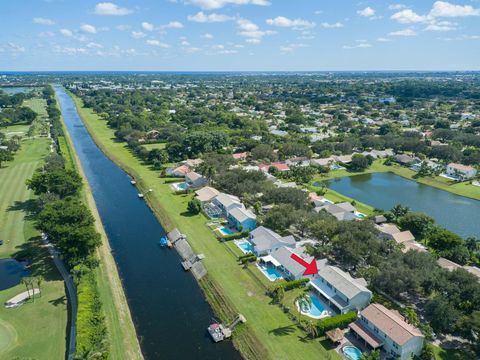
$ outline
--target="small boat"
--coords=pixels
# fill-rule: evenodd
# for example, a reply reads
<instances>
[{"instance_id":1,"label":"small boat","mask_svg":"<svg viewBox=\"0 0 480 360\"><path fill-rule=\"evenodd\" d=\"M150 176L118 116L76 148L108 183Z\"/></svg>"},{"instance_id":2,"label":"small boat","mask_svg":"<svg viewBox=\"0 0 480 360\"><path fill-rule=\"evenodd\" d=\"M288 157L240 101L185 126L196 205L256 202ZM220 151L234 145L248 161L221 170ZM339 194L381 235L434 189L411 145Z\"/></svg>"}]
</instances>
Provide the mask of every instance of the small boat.
<instances>
[{"instance_id":1,"label":"small boat","mask_svg":"<svg viewBox=\"0 0 480 360\"><path fill-rule=\"evenodd\" d=\"M164 236L165 237L161 237L160 242L160 246L164 247L168 245L169 242L167 238Z\"/></svg>"},{"instance_id":2,"label":"small boat","mask_svg":"<svg viewBox=\"0 0 480 360\"><path fill-rule=\"evenodd\" d=\"M139 198L144 198L144 194L140 193L138 195Z\"/></svg>"},{"instance_id":3,"label":"small boat","mask_svg":"<svg viewBox=\"0 0 480 360\"><path fill-rule=\"evenodd\" d=\"M135 180L131 180L130 182L133 186L134 184L135 186L136 182Z\"/></svg>"}]
</instances>

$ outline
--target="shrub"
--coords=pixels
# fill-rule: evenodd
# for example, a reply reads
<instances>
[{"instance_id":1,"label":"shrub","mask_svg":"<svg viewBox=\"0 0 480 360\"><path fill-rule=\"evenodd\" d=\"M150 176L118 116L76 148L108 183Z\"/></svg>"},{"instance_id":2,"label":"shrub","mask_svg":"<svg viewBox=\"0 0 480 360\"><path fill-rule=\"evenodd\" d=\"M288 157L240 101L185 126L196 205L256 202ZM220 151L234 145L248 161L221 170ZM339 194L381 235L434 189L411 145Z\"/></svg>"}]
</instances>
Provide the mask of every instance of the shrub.
<instances>
[{"instance_id":1,"label":"shrub","mask_svg":"<svg viewBox=\"0 0 480 360\"><path fill-rule=\"evenodd\" d=\"M195 198L188 202L188 210L191 214L195 215L199 214L202 208L201 206L201 202L197 199Z\"/></svg>"},{"instance_id":2,"label":"shrub","mask_svg":"<svg viewBox=\"0 0 480 360\"><path fill-rule=\"evenodd\" d=\"M239 239L247 237L249 233L247 232L241 232L237 233L228 235L221 235L220 233L220 238L224 241L229 241L237 239Z\"/></svg>"},{"instance_id":3,"label":"shrub","mask_svg":"<svg viewBox=\"0 0 480 360\"><path fill-rule=\"evenodd\" d=\"M297 288L302 288L306 286L310 279L308 278L302 278L300 279L291 281L283 282L278 285L278 287L283 287L285 291L288 291Z\"/></svg>"},{"instance_id":4,"label":"shrub","mask_svg":"<svg viewBox=\"0 0 480 360\"><path fill-rule=\"evenodd\" d=\"M258 259L257 258L255 254L247 254L242 256L241 256L237 259L241 262L240 263L244 264L248 262L254 262Z\"/></svg>"},{"instance_id":5,"label":"shrub","mask_svg":"<svg viewBox=\"0 0 480 360\"><path fill-rule=\"evenodd\" d=\"M348 313L326 318L318 321L317 325L318 331L322 334L329 330L337 328L343 329L349 324L357 319L357 314L355 311L348 312Z\"/></svg>"}]
</instances>

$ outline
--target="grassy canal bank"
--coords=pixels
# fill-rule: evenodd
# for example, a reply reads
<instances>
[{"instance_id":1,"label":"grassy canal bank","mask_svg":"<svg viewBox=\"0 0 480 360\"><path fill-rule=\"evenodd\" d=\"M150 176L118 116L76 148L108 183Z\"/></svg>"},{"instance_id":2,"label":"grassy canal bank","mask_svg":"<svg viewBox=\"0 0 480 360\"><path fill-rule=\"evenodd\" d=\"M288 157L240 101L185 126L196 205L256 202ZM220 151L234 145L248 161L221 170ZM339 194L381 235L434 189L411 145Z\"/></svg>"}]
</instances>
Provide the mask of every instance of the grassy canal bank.
<instances>
[{"instance_id":1,"label":"grassy canal bank","mask_svg":"<svg viewBox=\"0 0 480 360\"><path fill-rule=\"evenodd\" d=\"M52 360L65 358L68 320L67 303L63 279L58 272L46 249L42 246L40 235L36 229L30 215L33 197L32 191L28 189L25 183L42 164L49 152L50 140L35 133L35 137L26 137L29 125L16 125L7 127L1 127L0 131L10 136L17 135L24 137L21 143L21 148L14 156L14 160L3 164L0 170L0 238L5 242L0 247L0 259L11 258L28 259L31 276L42 277L41 295L17 308L7 309L2 305L12 297L26 291L25 285L20 284L0 292L0 359L25 359ZM34 98L25 103L39 113L37 124L39 128L45 125L46 120L45 103L44 99Z\"/></svg>"},{"instance_id":2,"label":"grassy canal bank","mask_svg":"<svg viewBox=\"0 0 480 360\"><path fill-rule=\"evenodd\" d=\"M90 109L84 108L80 99L73 97L84 122L95 141L108 156L126 171L135 178L141 191L151 188L152 192L146 195L146 199L166 230L178 227L182 233L186 234L194 252L205 254L204 264L208 271L208 276L200 283L206 295L218 316L227 318L239 312L247 318L247 323L234 338L235 345L246 358L268 359L288 359L305 358L340 359L339 355L329 347L324 338L310 340L305 338L305 333L295 326L293 322L278 306L270 304L271 300L265 293L267 283L259 278L254 269L243 269L237 262L237 254L232 248L232 244L218 242L212 232L206 225L207 219L202 215L191 216L186 212L188 202L193 195L175 195L170 187L168 179L160 178L158 172L143 164L130 152L125 143L117 142L114 137L114 131Z\"/></svg>"},{"instance_id":3,"label":"grassy canal bank","mask_svg":"<svg viewBox=\"0 0 480 360\"><path fill-rule=\"evenodd\" d=\"M95 271L95 275L107 327L110 350L110 359L141 360L143 357L131 315L118 272L111 250L110 245L94 200L90 186L86 178L68 132L65 127L63 116L61 119L65 137L59 138L59 145L67 167L73 167L78 171L83 179L82 199L89 208L95 220L95 226L96 230L101 236L102 243L97 252L99 262L99 266Z\"/></svg>"},{"instance_id":4,"label":"grassy canal bank","mask_svg":"<svg viewBox=\"0 0 480 360\"><path fill-rule=\"evenodd\" d=\"M325 176L317 175L314 181L319 181L326 180L348 176L353 176L381 172L390 172L397 175L422 184L427 185L462 196L478 200L480 200L480 187L472 185L469 181L463 182L455 182L439 176L433 177L426 177L415 179L414 176L416 172L406 167L395 164L388 166L383 164L384 160L375 160L369 168L361 172L350 172L346 170L337 170L331 171Z\"/></svg>"}]
</instances>

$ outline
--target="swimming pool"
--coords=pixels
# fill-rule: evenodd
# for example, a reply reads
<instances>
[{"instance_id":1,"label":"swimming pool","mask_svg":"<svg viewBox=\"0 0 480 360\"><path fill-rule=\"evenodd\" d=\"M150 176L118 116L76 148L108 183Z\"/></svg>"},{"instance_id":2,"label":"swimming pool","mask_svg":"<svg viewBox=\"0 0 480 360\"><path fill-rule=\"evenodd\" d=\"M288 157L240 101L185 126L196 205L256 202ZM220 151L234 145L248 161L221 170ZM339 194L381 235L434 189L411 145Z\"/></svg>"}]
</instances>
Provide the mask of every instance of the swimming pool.
<instances>
[{"instance_id":1,"label":"swimming pool","mask_svg":"<svg viewBox=\"0 0 480 360\"><path fill-rule=\"evenodd\" d=\"M330 312L327 307L319 297L313 293L310 293L309 296L310 300L310 304L305 302L298 304L297 302L297 306L302 314L316 319L322 318L330 315Z\"/></svg>"},{"instance_id":2,"label":"swimming pool","mask_svg":"<svg viewBox=\"0 0 480 360\"><path fill-rule=\"evenodd\" d=\"M362 353L357 347L353 346L344 346L342 350L346 357L351 360L359 360L361 357Z\"/></svg>"},{"instance_id":3,"label":"swimming pool","mask_svg":"<svg viewBox=\"0 0 480 360\"><path fill-rule=\"evenodd\" d=\"M181 183L176 183L172 184L172 186L175 190L179 191L183 190L187 190L189 187L189 185L185 182L179 182Z\"/></svg>"},{"instance_id":4,"label":"swimming pool","mask_svg":"<svg viewBox=\"0 0 480 360\"><path fill-rule=\"evenodd\" d=\"M235 240L235 244L239 247L242 252L246 254L248 253L252 253L253 251L253 246L249 241L245 240Z\"/></svg>"},{"instance_id":5,"label":"swimming pool","mask_svg":"<svg viewBox=\"0 0 480 360\"><path fill-rule=\"evenodd\" d=\"M223 226L219 228L218 229L222 235L226 236L227 235L232 235L236 233L236 232L227 227Z\"/></svg>"},{"instance_id":6,"label":"swimming pool","mask_svg":"<svg viewBox=\"0 0 480 360\"><path fill-rule=\"evenodd\" d=\"M283 279L283 276L281 272L274 267L264 265L260 264L257 264L257 266L264 275L271 281L275 281L281 279Z\"/></svg>"}]
</instances>

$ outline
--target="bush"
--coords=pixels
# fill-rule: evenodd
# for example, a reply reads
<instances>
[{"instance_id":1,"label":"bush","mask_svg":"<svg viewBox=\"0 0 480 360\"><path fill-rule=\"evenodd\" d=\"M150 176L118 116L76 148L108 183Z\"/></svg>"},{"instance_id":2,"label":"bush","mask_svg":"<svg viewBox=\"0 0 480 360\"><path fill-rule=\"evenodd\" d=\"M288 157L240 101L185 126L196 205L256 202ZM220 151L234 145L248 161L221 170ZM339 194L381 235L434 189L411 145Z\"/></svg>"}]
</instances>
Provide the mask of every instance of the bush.
<instances>
[{"instance_id":1,"label":"bush","mask_svg":"<svg viewBox=\"0 0 480 360\"><path fill-rule=\"evenodd\" d=\"M199 214L202 208L201 203L199 200L195 198L188 202L188 210L191 214L195 215Z\"/></svg>"},{"instance_id":2,"label":"bush","mask_svg":"<svg viewBox=\"0 0 480 360\"><path fill-rule=\"evenodd\" d=\"M230 241L232 240L244 238L248 236L250 234L247 232L241 232L237 233L228 235L220 235L220 238L224 241Z\"/></svg>"},{"instance_id":3,"label":"bush","mask_svg":"<svg viewBox=\"0 0 480 360\"><path fill-rule=\"evenodd\" d=\"M301 278L301 279L290 281L284 282L279 284L278 287L283 287L285 291L288 291L297 288L301 288L305 287L310 280L309 278Z\"/></svg>"},{"instance_id":4,"label":"bush","mask_svg":"<svg viewBox=\"0 0 480 360\"><path fill-rule=\"evenodd\" d=\"M248 262L254 262L258 259L257 258L255 254L247 254L242 256L241 255L238 259L242 265Z\"/></svg>"},{"instance_id":5,"label":"bush","mask_svg":"<svg viewBox=\"0 0 480 360\"><path fill-rule=\"evenodd\" d=\"M348 313L326 318L318 321L317 326L318 330L320 334L324 334L326 331L337 328L343 329L349 324L357 319L357 314L354 310Z\"/></svg>"}]
</instances>

